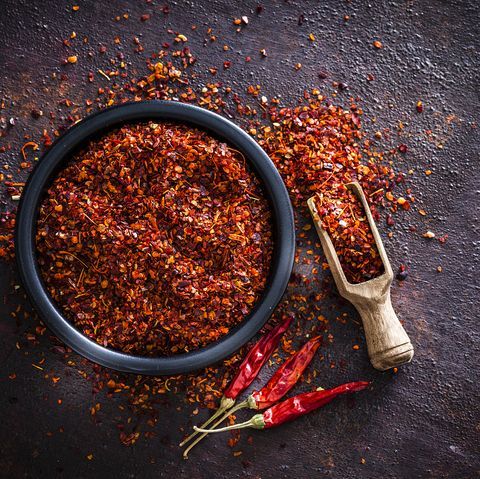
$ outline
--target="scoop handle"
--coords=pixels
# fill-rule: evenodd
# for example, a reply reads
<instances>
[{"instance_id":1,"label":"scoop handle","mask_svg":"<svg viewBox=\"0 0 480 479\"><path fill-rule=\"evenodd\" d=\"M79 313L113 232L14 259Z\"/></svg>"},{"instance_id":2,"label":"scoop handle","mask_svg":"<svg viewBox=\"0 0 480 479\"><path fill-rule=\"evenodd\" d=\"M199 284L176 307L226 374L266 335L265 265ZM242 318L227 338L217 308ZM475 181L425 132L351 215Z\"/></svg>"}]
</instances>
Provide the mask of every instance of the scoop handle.
<instances>
[{"instance_id":1,"label":"scoop handle","mask_svg":"<svg viewBox=\"0 0 480 479\"><path fill-rule=\"evenodd\" d=\"M362 301L353 302L362 319L367 343L368 352L371 363L375 369L383 371L410 362L414 353L414 349L406 332L400 322L392 306L390 296L389 290L381 299L373 298L369 299L363 298Z\"/></svg>"}]
</instances>

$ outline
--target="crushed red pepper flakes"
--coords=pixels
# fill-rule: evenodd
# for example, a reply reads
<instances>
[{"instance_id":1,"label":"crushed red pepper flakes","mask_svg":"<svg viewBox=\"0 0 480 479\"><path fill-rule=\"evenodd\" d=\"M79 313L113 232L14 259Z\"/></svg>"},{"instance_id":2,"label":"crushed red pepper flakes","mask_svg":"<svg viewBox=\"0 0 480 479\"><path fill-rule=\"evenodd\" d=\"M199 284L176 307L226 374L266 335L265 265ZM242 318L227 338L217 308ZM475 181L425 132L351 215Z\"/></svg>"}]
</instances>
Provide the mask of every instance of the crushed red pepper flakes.
<instances>
[{"instance_id":1,"label":"crushed red pepper flakes","mask_svg":"<svg viewBox=\"0 0 480 479\"><path fill-rule=\"evenodd\" d=\"M403 264L401 264L397 273L396 277L399 281L403 281L407 279L408 275L408 272L407 267Z\"/></svg>"},{"instance_id":2,"label":"crushed red pepper flakes","mask_svg":"<svg viewBox=\"0 0 480 479\"><path fill-rule=\"evenodd\" d=\"M384 272L384 267L380 256L363 207L357 196L343 184L333 184L329 190L316 193L314 201L322 222L322 226L328 234L332 242L347 280L353 284L357 284L379 276Z\"/></svg>"},{"instance_id":3,"label":"crushed red pepper flakes","mask_svg":"<svg viewBox=\"0 0 480 479\"><path fill-rule=\"evenodd\" d=\"M279 108L273 105L268 111L274 127L263 127L259 142L267 152L278 168L289 190L292 201L298 208L305 208L306 200L317 191L325 191L335 184L347 183L355 180L360 182L371 204L374 218L379 218L374 205L381 203L383 195L390 194L395 176L391 168L383 160L383 154L371 150L368 140L363 141L363 153L360 144L364 136L361 127L361 110L354 105L350 111L324 102L324 98L315 91L317 99L311 100L307 104L292 108ZM363 154L367 157L367 162L363 158Z\"/></svg>"},{"instance_id":4,"label":"crushed red pepper flakes","mask_svg":"<svg viewBox=\"0 0 480 479\"><path fill-rule=\"evenodd\" d=\"M146 424L152 428L156 422L156 407L160 396L167 394L184 394L188 403L213 408L242 357L242 351L225 361L221 367L212 367L193 375L164 378L147 378L140 376L127 376L102 368L76 356L69 360L71 352L66 348L55 346L55 350L66 364L84 378L91 381L94 396L105 389L108 398L114 394L122 394L127 404L118 403L118 407L124 416L128 414L130 418L118 424L120 439L125 445L133 445L140 437L139 426L133 426L131 418L145 416L152 418ZM148 75L130 79L125 72L121 78L118 67L99 73L98 79L109 82L99 88L98 96L85 111L90 112L96 109L130 100L151 99L171 99L175 96L181 101L199 104L204 107L230 115L221 87L209 86L206 93L190 85L187 70L197 61L188 48L169 52L170 44L164 41L163 49L147 60ZM315 284L316 291L315 298L316 304L327 294L331 283L328 278L320 280L322 291L318 290L316 279L312 280L294 271L284 301L272 320L273 325L282 311L295 311L297 315L296 329L289 340L305 335L306 328L316 328L320 331L328 331L330 321L315 306L315 311L306 306L309 293L297 292L296 287L311 287ZM384 200L393 214L397 211L396 204L382 196L393 187L394 181L390 166L382 166L383 154L371 151L368 140L363 141L358 119L358 139L350 144L346 140L345 145L353 148L354 158L362 152L365 159L362 164L376 173L370 177L374 182L368 186L368 173L363 187L371 196L368 200L380 205ZM13 242L14 212L0 213L0 254L4 254L2 259L11 260L13 256ZM245 126L245 121L253 122L249 126L256 134L263 135L261 121L253 119L257 113L254 108L243 101L241 92L232 92L236 120ZM339 148L348 157L340 131L345 128L349 136L348 109L333 106L345 115L336 125L324 125L323 136L331 137L327 144L334 149ZM299 180L299 187L294 180L289 187L293 200L306 186ZM48 147L57 133L44 131L42 146ZM264 112L267 117L278 123L278 111L272 99L269 105L277 110L272 116L269 108ZM68 116L68 122L73 123L81 118L81 113L77 111ZM285 178L291 165L281 168L282 159L277 157L277 164ZM156 62L162 63L161 74L152 76ZM281 140L285 143L285 135L289 135L289 128L281 127ZM324 269L329 269L318 254L314 260ZM69 80L64 73L58 76L60 83ZM107 383L111 378L116 387L108 390ZM134 49L143 50L138 39L134 43ZM374 186L376 174L382 186L378 188ZM311 93L305 93L305 102L310 103ZM124 79L124 84L114 83L116 77ZM286 343L282 345L283 352L292 349ZM296 200L295 203L301 213L302 201ZM320 243L305 239L319 249ZM318 91L312 95L315 100L320 96ZM328 333L328 341L333 342L333 335ZM59 121L50 112L51 121ZM20 351L22 347L17 340L16 349ZM369 73L367 80L373 80L374 76ZM168 6L161 10L168 15ZM299 24L303 22L303 15L299 16ZM88 81L94 81L93 76L89 74ZM305 104L301 106L308 111L310 107ZM115 44L120 43L120 38L115 38ZM353 168L359 163L354 159ZM320 175L314 180L325 178ZM357 117L362 114L356 110ZM318 76L322 80L323 72ZM337 136L338 145L334 140ZM306 196L311 195L307 190Z\"/></svg>"},{"instance_id":5,"label":"crushed red pepper flakes","mask_svg":"<svg viewBox=\"0 0 480 479\"><path fill-rule=\"evenodd\" d=\"M250 312L263 289L268 273L272 249L271 219L269 206L261 190L259 180L250 172L242 154L198 129L182 125L148 123L123 127L88 145L57 177L40 209L37 237L38 262L47 287L68 318L86 335L102 345L130 353L148 355L157 354L170 355L202 347L224 336Z\"/></svg>"}]
</instances>

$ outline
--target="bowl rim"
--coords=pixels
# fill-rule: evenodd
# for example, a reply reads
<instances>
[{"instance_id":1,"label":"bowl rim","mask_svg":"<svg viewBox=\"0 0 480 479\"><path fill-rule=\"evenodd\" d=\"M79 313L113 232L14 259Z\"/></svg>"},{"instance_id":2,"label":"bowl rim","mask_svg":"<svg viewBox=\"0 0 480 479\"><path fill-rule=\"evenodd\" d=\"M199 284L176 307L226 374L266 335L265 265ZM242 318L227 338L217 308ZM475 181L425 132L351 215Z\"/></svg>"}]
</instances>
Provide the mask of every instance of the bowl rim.
<instances>
[{"instance_id":1,"label":"bowl rim","mask_svg":"<svg viewBox=\"0 0 480 479\"><path fill-rule=\"evenodd\" d=\"M57 139L43 155L28 178L22 194L16 219L15 240L15 255L21 281L31 302L48 327L67 345L81 355L96 363L122 372L151 375L183 374L209 366L231 355L252 338L268 320L285 292L293 266L295 250L295 234L293 210L288 193L281 177L272 161L254 139L229 120L211 111L195 106L175 101L152 100L125 103L93 113L73 126ZM104 347L87 337L65 318L47 291L40 274L36 254L35 237L38 212L45 188L61 166L73 152L92 137L124 124L149 120L172 121L193 125L225 140L243 153L261 181L274 216L274 247L268 283L261 297L250 314L227 335L203 348L186 353L165 357L136 356Z\"/></svg>"}]
</instances>

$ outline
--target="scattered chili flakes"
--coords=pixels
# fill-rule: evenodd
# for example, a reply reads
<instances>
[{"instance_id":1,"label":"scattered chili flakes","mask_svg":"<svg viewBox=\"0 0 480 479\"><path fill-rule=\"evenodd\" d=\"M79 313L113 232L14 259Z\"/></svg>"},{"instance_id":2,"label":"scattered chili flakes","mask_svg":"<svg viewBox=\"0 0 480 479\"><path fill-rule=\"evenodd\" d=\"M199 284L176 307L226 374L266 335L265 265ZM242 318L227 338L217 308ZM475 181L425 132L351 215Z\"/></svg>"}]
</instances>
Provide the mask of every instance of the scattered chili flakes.
<instances>
[{"instance_id":1,"label":"scattered chili flakes","mask_svg":"<svg viewBox=\"0 0 480 479\"><path fill-rule=\"evenodd\" d=\"M331 182L345 182L346 176L360 181L375 214L374 206L382 202L393 186L393 177L390 165L382 163L384 154L372 152L360 129L361 112L360 108L350 110L330 104L322 104L324 99L318 90L314 93L305 93L306 104L293 108L280 108L272 102L263 113L274 123L268 130L255 120L248 127L259 139L282 173L295 206L301 212L306 199L316 191L315 185L322 185L318 190L328 189ZM150 414L149 425L155 424L157 402L160 394L184 394L188 403L214 408L225 387L242 358L242 351L228 359L221 366L211 367L192 375L163 378L146 378L141 376L123 375L94 365L83 359L68 359L68 352L58 350L68 366L91 381L94 394L104 389L108 397L115 393L123 394L129 406L119 404L119 410L132 415ZM208 109L219 110L226 104L218 88L209 86L206 93L201 93L190 86L185 69L195 63L195 58L186 46L174 52L169 43L164 42L163 49L147 60L148 74L142 77L128 79L122 88L115 84L116 70L97 71L108 83L99 89L95 103L100 108L132 99L170 99L176 96L182 101L200 104ZM280 309L294 309L301 320L312 321L325 331L330 321L317 310L313 311L306 306L308 295L298 294L296 286L308 286L310 280L299 273L293 273L290 284L292 288ZM11 213L0 213L0 258L13 259L13 232L15 215ZM121 443L132 446L139 438L140 433L132 423L131 416L118 426ZM254 109L242 103L237 92L231 94L235 101L239 116L255 117ZM47 148L53 140L44 129L43 144ZM133 42L138 53L144 50L137 37ZM315 259L325 271L329 266L317 255ZM317 291L314 295L317 305L325 293ZM329 73L322 71L317 75L321 79L326 79ZM283 345L283 351L289 352L291 341ZM396 210L396 203L389 203L393 214ZM304 15L299 15L298 24L304 23ZM88 74L88 81L94 81L93 73ZM367 74L367 80L372 81L375 75ZM264 58L268 53L263 49L259 52ZM333 335L328 334L328 341L333 342ZM119 44L121 38L115 37L114 43ZM161 11L168 14L168 5ZM67 262L77 262L73 256ZM83 244L81 240L71 245ZM249 62L251 58L247 56L244 61ZM16 349L22 348L17 341ZM68 78L62 75L62 82Z\"/></svg>"},{"instance_id":2,"label":"scattered chili flakes","mask_svg":"<svg viewBox=\"0 0 480 479\"><path fill-rule=\"evenodd\" d=\"M328 191L335 184L359 181L371 203L374 217L379 217L374 205L380 202L383 192L393 201L393 196L390 191L393 186L390 179L393 174L390 167L382 164L383 154L369 150L367 143L364 152L368 158L368 162L363 161L360 143L363 137L360 118L361 110L348 111L341 107L325 103L322 96L320 100L312 100L307 104L292 108L279 108L273 105L269 111L271 121L278 126L274 129L267 126L262 128L262 137L258 140L277 166L289 190L293 202L296 206L305 208L306 200L316 192Z\"/></svg>"},{"instance_id":3,"label":"scattered chili flakes","mask_svg":"<svg viewBox=\"0 0 480 479\"><path fill-rule=\"evenodd\" d=\"M408 275L408 271L406 266L403 264L402 263L399 267L399 269L396 275L396 277L399 281L403 281L407 279Z\"/></svg>"},{"instance_id":4,"label":"scattered chili flakes","mask_svg":"<svg viewBox=\"0 0 480 479\"><path fill-rule=\"evenodd\" d=\"M185 35L181 34L179 34L175 37L174 41L178 43L181 42L183 42L184 43L188 41L188 39Z\"/></svg>"},{"instance_id":5,"label":"scattered chili flakes","mask_svg":"<svg viewBox=\"0 0 480 479\"><path fill-rule=\"evenodd\" d=\"M35 151L39 149L39 145L35 142L31 141L29 141L22 146L21 151L23 159L26 160L27 156L25 150L28 147L30 147Z\"/></svg>"}]
</instances>

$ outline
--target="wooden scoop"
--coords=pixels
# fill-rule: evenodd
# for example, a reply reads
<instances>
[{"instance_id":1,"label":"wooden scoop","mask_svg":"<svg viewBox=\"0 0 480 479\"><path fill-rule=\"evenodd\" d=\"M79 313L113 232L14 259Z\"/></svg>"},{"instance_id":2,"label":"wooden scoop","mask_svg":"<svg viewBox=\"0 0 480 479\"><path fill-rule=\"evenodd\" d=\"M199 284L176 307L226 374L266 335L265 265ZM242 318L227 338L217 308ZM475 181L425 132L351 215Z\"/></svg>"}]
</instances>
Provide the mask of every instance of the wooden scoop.
<instances>
[{"instance_id":1,"label":"wooden scoop","mask_svg":"<svg viewBox=\"0 0 480 479\"><path fill-rule=\"evenodd\" d=\"M381 258L384 266L385 272L378 277L359 284L353 284L347 281L333 244L327 232L323 229L321 219L316 209L313 196L307 202L318 234L337 287L341 295L352 303L358 311L363 321L369 356L373 367L379 370L386 370L410 362L414 352L413 347L408 336L393 310L390 295L390 287L393 277L392 269L362 188L356 181L346 185L359 199L363 206Z\"/></svg>"}]
</instances>

